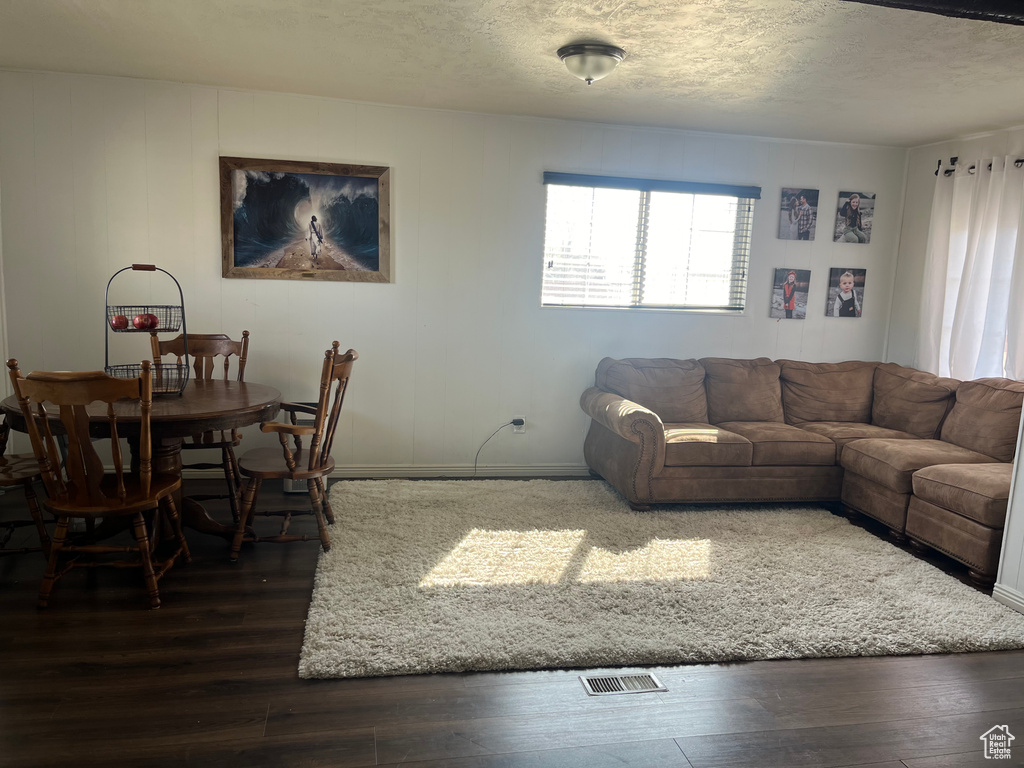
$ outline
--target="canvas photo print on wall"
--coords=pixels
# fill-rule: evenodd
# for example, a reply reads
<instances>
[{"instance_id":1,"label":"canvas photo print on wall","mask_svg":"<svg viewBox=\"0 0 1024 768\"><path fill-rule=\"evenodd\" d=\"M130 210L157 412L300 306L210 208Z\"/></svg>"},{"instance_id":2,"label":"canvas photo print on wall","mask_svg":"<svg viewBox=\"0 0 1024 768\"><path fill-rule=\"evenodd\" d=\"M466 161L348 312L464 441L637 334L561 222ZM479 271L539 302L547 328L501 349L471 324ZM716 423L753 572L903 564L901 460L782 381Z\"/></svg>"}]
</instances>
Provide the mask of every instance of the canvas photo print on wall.
<instances>
[{"instance_id":1,"label":"canvas photo print on wall","mask_svg":"<svg viewBox=\"0 0 1024 768\"><path fill-rule=\"evenodd\" d=\"M807 300L811 271L807 270L783 268L777 268L774 272L774 278L771 302L770 317L781 319L806 319Z\"/></svg>"},{"instance_id":2,"label":"canvas photo print on wall","mask_svg":"<svg viewBox=\"0 0 1024 768\"><path fill-rule=\"evenodd\" d=\"M220 161L223 277L389 282L391 273L390 224L390 169L382 166L366 166L222 157Z\"/></svg>"},{"instance_id":3,"label":"canvas photo print on wall","mask_svg":"<svg viewBox=\"0 0 1024 768\"><path fill-rule=\"evenodd\" d=\"M864 244L870 243L875 205L875 193L840 191L838 199L836 220L834 234L834 242L844 242Z\"/></svg>"},{"instance_id":4,"label":"canvas photo print on wall","mask_svg":"<svg viewBox=\"0 0 1024 768\"><path fill-rule=\"evenodd\" d=\"M866 269L846 268L831 268L830 273L829 289L826 307L826 315L832 317L861 317L863 304Z\"/></svg>"},{"instance_id":5,"label":"canvas photo print on wall","mask_svg":"<svg viewBox=\"0 0 1024 768\"><path fill-rule=\"evenodd\" d=\"M819 190L803 188L782 188L780 208L779 239L813 241L815 236Z\"/></svg>"}]
</instances>

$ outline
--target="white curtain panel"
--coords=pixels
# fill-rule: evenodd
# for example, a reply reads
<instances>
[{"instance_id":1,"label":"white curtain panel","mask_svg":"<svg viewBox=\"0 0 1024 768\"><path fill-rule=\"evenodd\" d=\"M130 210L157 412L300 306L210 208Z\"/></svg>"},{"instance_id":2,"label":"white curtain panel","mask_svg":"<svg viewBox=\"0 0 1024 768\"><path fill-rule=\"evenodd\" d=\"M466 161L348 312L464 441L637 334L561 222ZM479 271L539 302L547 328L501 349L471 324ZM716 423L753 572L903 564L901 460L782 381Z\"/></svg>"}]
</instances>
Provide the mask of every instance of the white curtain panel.
<instances>
[{"instance_id":1,"label":"white curtain panel","mask_svg":"<svg viewBox=\"0 0 1024 768\"><path fill-rule=\"evenodd\" d=\"M959 163L951 176L940 171L934 192L926 256L918 348L917 368L964 380L990 376L1024 377L1024 263L1014 270L1017 253L1024 257L1024 167L1015 166L1016 157L1003 157L977 162Z\"/></svg>"}]
</instances>

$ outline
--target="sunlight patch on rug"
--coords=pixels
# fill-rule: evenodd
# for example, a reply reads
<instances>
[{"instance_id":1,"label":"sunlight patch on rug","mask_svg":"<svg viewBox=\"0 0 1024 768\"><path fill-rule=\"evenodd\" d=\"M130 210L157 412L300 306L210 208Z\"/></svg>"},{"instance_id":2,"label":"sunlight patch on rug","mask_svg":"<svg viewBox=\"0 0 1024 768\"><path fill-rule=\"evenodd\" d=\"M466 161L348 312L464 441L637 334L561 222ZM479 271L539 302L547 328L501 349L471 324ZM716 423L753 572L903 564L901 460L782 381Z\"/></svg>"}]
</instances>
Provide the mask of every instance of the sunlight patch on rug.
<instances>
[{"instance_id":1,"label":"sunlight patch on rug","mask_svg":"<svg viewBox=\"0 0 1024 768\"><path fill-rule=\"evenodd\" d=\"M711 543L709 539L697 540L655 540L638 550L621 553L617 553L595 547L589 551L578 578L579 582L641 582L683 580L707 578L710 574L710 559Z\"/></svg>"},{"instance_id":2,"label":"sunlight patch on rug","mask_svg":"<svg viewBox=\"0 0 1024 768\"><path fill-rule=\"evenodd\" d=\"M782 658L935 653L1024 648L1024 617L838 516L816 506L734 505L715 508L666 505L645 513L634 513L615 491L601 481L386 481L336 481L330 493L337 521L331 528L332 550L320 555L298 671L303 678L353 677L438 672L620 666Z\"/></svg>"},{"instance_id":3,"label":"sunlight patch on rug","mask_svg":"<svg viewBox=\"0 0 1024 768\"><path fill-rule=\"evenodd\" d=\"M560 580L577 549L586 535L586 531L495 531L473 530L419 583L422 587L517 584L554 584Z\"/></svg>"}]
</instances>

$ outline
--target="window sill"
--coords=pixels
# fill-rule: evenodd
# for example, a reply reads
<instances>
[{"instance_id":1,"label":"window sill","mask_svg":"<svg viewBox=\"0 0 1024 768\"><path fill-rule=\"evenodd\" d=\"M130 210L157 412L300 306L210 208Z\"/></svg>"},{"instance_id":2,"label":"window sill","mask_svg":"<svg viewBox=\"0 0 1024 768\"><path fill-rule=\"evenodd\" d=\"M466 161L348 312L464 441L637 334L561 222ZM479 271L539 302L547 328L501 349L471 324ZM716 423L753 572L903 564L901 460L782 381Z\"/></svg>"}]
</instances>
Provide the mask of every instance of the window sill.
<instances>
[{"instance_id":1,"label":"window sill","mask_svg":"<svg viewBox=\"0 0 1024 768\"><path fill-rule=\"evenodd\" d=\"M731 310L712 308L675 307L657 306L641 306L629 307L619 306L543 304L539 307L543 310L575 310L579 311L659 313L682 314L722 317L746 317L746 310Z\"/></svg>"}]
</instances>

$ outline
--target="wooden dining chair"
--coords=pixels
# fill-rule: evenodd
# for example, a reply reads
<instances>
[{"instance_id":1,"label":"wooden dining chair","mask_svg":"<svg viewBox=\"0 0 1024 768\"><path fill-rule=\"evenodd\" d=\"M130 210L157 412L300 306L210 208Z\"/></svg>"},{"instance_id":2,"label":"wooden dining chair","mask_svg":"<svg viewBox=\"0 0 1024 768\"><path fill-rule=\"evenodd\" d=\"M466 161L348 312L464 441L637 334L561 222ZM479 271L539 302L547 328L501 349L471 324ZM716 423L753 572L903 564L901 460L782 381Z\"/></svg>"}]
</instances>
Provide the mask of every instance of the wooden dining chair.
<instances>
[{"instance_id":1,"label":"wooden dining chair","mask_svg":"<svg viewBox=\"0 0 1024 768\"><path fill-rule=\"evenodd\" d=\"M244 330L240 341L235 341L224 334L187 334L187 353L193 360L193 376L196 381L208 381L214 378L218 365L216 358L221 357L220 367L224 381L230 379L231 358L236 357L235 381L244 381L250 333ZM238 521L241 484L234 448L240 444L241 436L237 429L204 432L182 441L181 451L206 450L221 450L221 462L200 462L183 464L182 469L222 469L228 488L228 494L207 494L190 496L197 501L224 498L228 499L233 521ZM177 363L181 364L185 357L185 338L181 335L171 340L161 341L154 331L151 335L152 356L155 364L160 363L166 355L175 355Z\"/></svg>"},{"instance_id":2,"label":"wooden dining chair","mask_svg":"<svg viewBox=\"0 0 1024 768\"><path fill-rule=\"evenodd\" d=\"M37 551L48 552L49 539L33 484L40 479L39 465L34 455L7 455L6 451L11 430L5 415L0 425L0 488L22 487L31 518L31 520L12 520L0 522L0 556ZM36 526L40 547L6 548L15 530L19 528L32 525Z\"/></svg>"},{"instance_id":3,"label":"wooden dining chair","mask_svg":"<svg viewBox=\"0 0 1024 768\"><path fill-rule=\"evenodd\" d=\"M330 550L330 537L326 525L335 521L327 494L326 478L336 466L331 451L341 410L354 362L359 356L352 348L343 354L339 353L339 342L335 341L325 353L321 372L319 398L316 406L282 402L280 407L289 414L290 423L268 422L261 424L261 431L268 433L278 433L280 448L261 448L246 452L239 460L240 473L247 478L242 496L241 511L232 546L230 561L237 562L243 540L258 542L279 542L303 541L319 538L324 551ZM287 479L306 482L311 510L269 510L260 514L283 517L280 533L270 536L258 536L252 528L260 486L265 479ZM311 515L315 517L318 529L318 536L288 534L293 515ZM298 424L299 413L312 417L312 424ZM303 447L303 438L309 438L309 448ZM289 445L289 436L294 441L294 447Z\"/></svg>"},{"instance_id":4,"label":"wooden dining chair","mask_svg":"<svg viewBox=\"0 0 1024 768\"><path fill-rule=\"evenodd\" d=\"M45 608L56 581L74 568L107 565L117 567L141 567L152 608L160 607L157 582L179 557L187 563L191 558L181 527L173 495L180 487L180 477L153 473L150 423L152 404L152 373L150 361L142 362L140 378L116 379L103 372L33 372L23 377L16 359L7 363L47 496L42 506L58 520L50 542L47 567L39 591L38 605ZM88 536L82 541L68 537L71 519L83 519L89 524L101 517L105 523L118 517L129 518L135 540L135 546L98 545ZM122 407L132 406L124 400L134 401L139 409L138 471L125 473L115 403ZM98 421L108 430L114 472L107 473L89 434ZM173 550L158 561L155 549L161 538L164 513L173 535ZM57 418L66 434L67 454L64 463L50 424ZM91 420L86 407L97 401L106 403L105 421ZM135 553L138 557L128 560L83 559L81 555L105 555ZM146 512L151 512L151 529L147 529Z\"/></svg>"}]
</instances>

